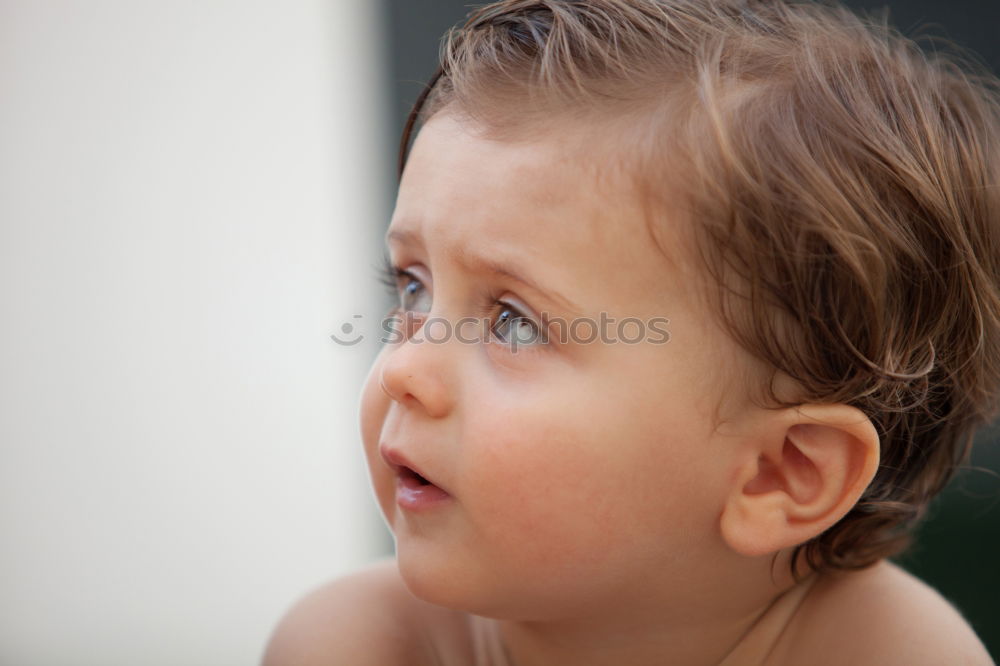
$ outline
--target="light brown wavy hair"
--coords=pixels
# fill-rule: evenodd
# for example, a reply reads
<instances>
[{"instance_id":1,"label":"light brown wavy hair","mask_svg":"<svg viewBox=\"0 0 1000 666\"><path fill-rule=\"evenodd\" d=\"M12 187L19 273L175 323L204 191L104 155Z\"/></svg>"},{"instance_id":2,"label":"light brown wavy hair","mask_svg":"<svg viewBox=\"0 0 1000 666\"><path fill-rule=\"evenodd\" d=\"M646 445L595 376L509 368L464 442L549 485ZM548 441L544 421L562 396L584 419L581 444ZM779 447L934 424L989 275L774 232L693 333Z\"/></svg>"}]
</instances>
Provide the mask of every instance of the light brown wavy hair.
<instances>
[{"instance_id":1,"label":"light brown wavy hair","mask_svg":"<svg viewBox=\"0 0 1000 666\"><path fill-rule=\"evenodd\" d=\"M792 570L801 556L813 570L861 568L904 550L928 504L967 458L974 431L997 415L1000 365L1000 83L973 55L945 42L926 50L888 25L887 16L858 15L834 2L789 2L776 0L506 0L478 8L443 40L440 67L410 113L400 147L400 175L414 128L445 107L457 109L494 130L531 127L555 118L604 119L635 130L630 140L623 131L619 150L653 199L680 191L697 236L698 253L714 286L720 320L738 343L772 370L761 395L774 407L803 401L851 404L874 422L882 442L879 472L853 509L834 526L793 550ZM794 402L777 398L773 380L779 371L796 381L802 392Z\"/></svg>"}]
</instances>

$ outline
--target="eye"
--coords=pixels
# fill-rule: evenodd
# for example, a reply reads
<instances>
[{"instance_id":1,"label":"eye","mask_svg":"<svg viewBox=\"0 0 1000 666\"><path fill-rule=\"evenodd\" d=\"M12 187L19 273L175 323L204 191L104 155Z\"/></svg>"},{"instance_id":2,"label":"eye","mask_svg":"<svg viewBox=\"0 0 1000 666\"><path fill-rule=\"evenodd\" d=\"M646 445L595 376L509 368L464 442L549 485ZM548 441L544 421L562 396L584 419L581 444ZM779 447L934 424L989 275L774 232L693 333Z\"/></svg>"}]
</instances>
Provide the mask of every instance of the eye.
<instances>
[{"instance_id":1,"label":"eye","mask_svg":"<svg viewBox=\"0 0 1000 666\"><path fill-rule=\"evenodd\" d=\"M530 318L526 316L512 305L503 301L496 301L497 313L496 322L491 329L491 333L502 343L513 351L523 346L527 347L536 346L547 342L544 330Z\"/></svg>"},{"instance_id":2,"label":"eye","mask_svg":"<svg viewBox=\"0 0 1000 666\"><path fill-rule=\"evenodd\" d=\"M419 278L411 272L396 266L386 257L384 263L381 280L389 291L390 295L399 299L395 310L407 312L411 311L420 312L428 312L430 308L430 295Z\"/></svg>"},{"instance_id":3,"label":"eye","mask_svg":"<svg viewBox=\"0 0 1000 666\"><path fill-rule=\"evenodd\" d=\"M519 308L507 302L490 296L484 309L478 315L494 322L487 328L480 329L479 339L488 343L497 342L514 353L521 347L535 347L548 342L545 330L530 317L525 315ZM390 314L415 312L422 315L430 311L432 297L421 279L412 272L395 266L386 255L382 268L380 280L392 296L399 299L398 304L391 310Z\"/></svg>"}]
</instances>

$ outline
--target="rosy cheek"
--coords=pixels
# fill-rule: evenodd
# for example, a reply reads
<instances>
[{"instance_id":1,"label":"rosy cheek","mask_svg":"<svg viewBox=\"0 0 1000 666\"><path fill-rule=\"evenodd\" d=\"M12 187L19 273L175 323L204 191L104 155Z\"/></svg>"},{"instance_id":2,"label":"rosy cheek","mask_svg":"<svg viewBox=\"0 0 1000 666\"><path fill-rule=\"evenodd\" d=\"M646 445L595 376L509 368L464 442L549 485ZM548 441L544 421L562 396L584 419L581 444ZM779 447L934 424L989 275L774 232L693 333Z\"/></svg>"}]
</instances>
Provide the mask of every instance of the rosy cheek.
<instances>
[{"instance_id":1,"label":"rosy cheek","mask_svg":"<svg viewBox=\"0 0 1000 666\"><path fill-rule=\"evenodd\" d=\"M384 393L379 385L380 367L379 359L376 359L363 385L360 406L360 425L363 442L367 452L378 446L378 440L387 411L389 399Z\"/></svg>"},{"instance_id":2,"label":"rosy cheek","mask_svg":"<svg viewBox=\"0 0 1000 666\"><path fill-rule=\"evenodd\" d=\"M383 513L390 519L393 503L394 486L391 474L381 458L378 449L384 422L390 406L391 401L382 390L379 383L381 354L375 361L363 386L360 404L360 428L364 450L373 486Z\"/></svg>"},{"instance_id":3,"label":"rosy cheek","mask_svg":"<svg viewBox=\"0 0 1000 666\"><path fill-rule=\"evenodd\" d=\"M480 420L475 424L476 440L468 443L478 454L469 458L469 477L482 478L475 493L489 516L482 526L500 540L509 536L523 540L525 534L549 534L552 540L534 539L536 547L547 541L565 544L585 544L629 520L629 515L621 515L630 504L637 469L643 464L631 459L634 434L613 414L602 414L598 405L591 405L583 412L566 407L573 402L540 406L534 399L529 407L506 406L494 412L502 418ZM518 419L508 418L511 413L519 413ZM605 423L614 426L602 428Z\"/></svg>"},{"instance_id":4,"label":"rosy cheek","mask_svg":"<svg viewBox=\"0 0 1000 666\"><path fill-rule=\"evenodd\" d=\"M539 530L551 529L550 523L572 500L572 479L566 479L567 469L563 459L562 449L557 442L539 437L539 431L530 427L512 429L509 422L487 430L491 435L471 444L478 453L470 457L465 479L477 479L473 490L477 503L481 504L484 529L512 535L532 534Z\"/></svg>"}]
</instances>

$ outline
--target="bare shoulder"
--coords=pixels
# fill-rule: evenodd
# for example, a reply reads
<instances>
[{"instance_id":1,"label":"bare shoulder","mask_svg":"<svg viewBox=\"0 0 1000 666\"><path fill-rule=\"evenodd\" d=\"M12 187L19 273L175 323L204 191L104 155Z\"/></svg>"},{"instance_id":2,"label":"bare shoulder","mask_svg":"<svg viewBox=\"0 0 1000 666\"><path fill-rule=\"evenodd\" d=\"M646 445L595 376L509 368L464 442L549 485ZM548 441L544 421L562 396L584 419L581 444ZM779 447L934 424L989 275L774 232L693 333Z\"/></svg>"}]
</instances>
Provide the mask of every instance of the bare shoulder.
<instances>
[{"instance_id":1,"label":"bare shoulder","mask_svg":"<svg viewBox=\"0 0 1000 666\"><path fill-rule=\"evenodd\" d=\"M829 664L932 666L944 663L965 666L990 666L994 663L973 630L957 609L931 587L891 562L883 561L863 570L824 576L817 580L793 621L788 625L785 646L779 663L810 663L818 666Z\"/></svg>"},{"instance_id":2,"label":"bare shoulder","mask_svg":"<svg viewBox=\"0 0 1000 666\"><path fill-rule=\"evenodd\" d=\"M439 662L440 641L449 639L460 619L457 613L422 602L411 594L400 577L394 560L389 559L321 586L301 599L286 613L273 632L263 657L263 666L415 666Z\"/></svg>"}]
</instances>

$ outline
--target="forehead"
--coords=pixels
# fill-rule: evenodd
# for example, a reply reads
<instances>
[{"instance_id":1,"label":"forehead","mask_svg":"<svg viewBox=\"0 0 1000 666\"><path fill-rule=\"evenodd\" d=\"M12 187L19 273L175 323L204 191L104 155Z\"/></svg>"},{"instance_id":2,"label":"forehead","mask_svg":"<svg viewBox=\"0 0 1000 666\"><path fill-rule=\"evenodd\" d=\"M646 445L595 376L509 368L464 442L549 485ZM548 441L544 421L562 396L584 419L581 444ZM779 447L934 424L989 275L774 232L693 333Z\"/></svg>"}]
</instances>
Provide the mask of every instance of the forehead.
<instances>
[{"instance_id":1,"label":"forehead","mask_svg":"<svg viewBox=\"0 0 1000 666\"><path fill-rule=\"evenodd\" d=\"M531 232L542 218L551 223L559 219L558 214L568 209L599 214L596 198L606 198L616 193L607 168L602 168L599 160L588 159L579 146L582 139L578 130L547 133L544 137L499 140L488 136L481 129L450 114L437 114L421 131L416 140L401 183L397 213L405 214L421 211L426 222L447 218L446 213L457 213L460 224L448 225L452 232L489 233ZM577 229L580 234L600 234L606 225L584 224L582 220ZM511 209L518 209L519 215L504 219ZM599 186L603 189L600 195L592 191Z\"/></svg>"},{"instance_id":2,"label":"forehead","mask_svg":"<svg viewBox=\"0 0 1000 666\"><path fill-rule=\"evenodd\" d=\"M517 256L545 279L579 290L586 290L605 299L621 299L624 293L637 297L660 297L672 282L665 273L675 268L662 251L676 252L669 225L678 223L665 216L651 224L651 212L630 176L628 163L619 157L624 151L594 128L566 123L518 138L495 139L452 114L436 114L419 133L405 169L391 229L417 233L432 250L458 255L473 247L501 256Z\"/></svg>"}]
</instances>

